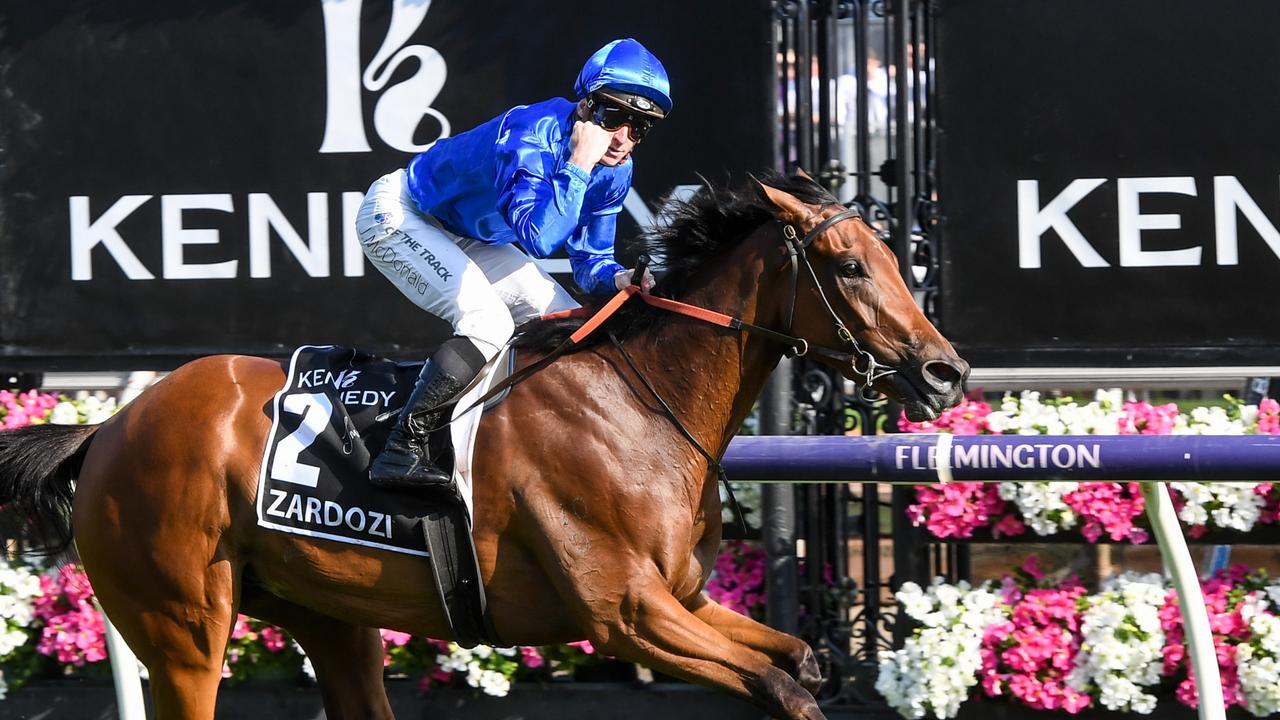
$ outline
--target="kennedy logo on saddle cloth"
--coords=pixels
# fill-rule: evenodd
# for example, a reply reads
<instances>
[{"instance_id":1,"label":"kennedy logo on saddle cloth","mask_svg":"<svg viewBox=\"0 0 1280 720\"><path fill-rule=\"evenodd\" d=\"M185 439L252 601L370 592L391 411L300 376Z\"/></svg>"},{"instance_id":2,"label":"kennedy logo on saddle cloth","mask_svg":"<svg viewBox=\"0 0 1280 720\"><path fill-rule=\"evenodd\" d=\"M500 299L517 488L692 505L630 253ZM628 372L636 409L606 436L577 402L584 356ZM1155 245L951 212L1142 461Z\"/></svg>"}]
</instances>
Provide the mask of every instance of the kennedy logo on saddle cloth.
<instances>
[{"instance_id":1,"label":"kennedy logo on saddle cloth","mask_svg":"<svg viewBox=\"0 0 1280 720\"><path fill-rule=\"evenodd\" d=\"M301 346L292 354L285 386L276 396L269 411L273 420L259 480L257 507L260 525L282 531L425 556L429 553L419 526L421 514L412 512L413 497L375 490L367 481L367 466L385 443L391 422L375 423L377 415L400 406L411 390L421 365L398 365L353 349L330 346Z\"/></svg>"},{"instance_id":2,"label":"kennedy logo on saddle cloth","mask_svg":"<svg viewBox=\"0 0 1280 720\"><path fill-rule=\"evenodd\" d=\"M290 361L286 383L269 408L272 424L260 473L257 506L259 525L277 530L427 557L428 553L421 517L440 508L442 498L404 491L379 490L369 485L366 472L372 457L382 450L396 413L410 393L422 364L395 363L346 346L303 346L296 349ZM448 468L456 450L464 460L453 474L470 515L471 481L467 457L473 444L480 412L473 412L451 425L451 442L433 438L441 446L435 456ZM488 385L488 379L467 393L457 407L464 410ZM393 416L378 423L375 418L390 410Z\"/></svg>"}]
</instances>

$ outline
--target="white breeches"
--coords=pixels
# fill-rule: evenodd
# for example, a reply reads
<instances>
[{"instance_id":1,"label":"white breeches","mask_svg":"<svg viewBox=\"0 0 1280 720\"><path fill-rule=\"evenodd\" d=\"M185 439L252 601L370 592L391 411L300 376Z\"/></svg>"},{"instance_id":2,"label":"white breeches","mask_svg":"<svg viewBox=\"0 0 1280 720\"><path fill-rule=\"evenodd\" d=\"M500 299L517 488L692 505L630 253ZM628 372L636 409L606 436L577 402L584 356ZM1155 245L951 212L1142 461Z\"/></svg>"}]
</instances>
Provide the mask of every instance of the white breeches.
<instances>
[{"instance_id":1,"label":"white breeches","mask_svg":"<svg viewBox=\"0 0 1280 720\"><path fill-rule=\"evenodd\" d=\"M406 174L403 168L380 178L370 187L356 219L358 236L365 255L404 295L424 310L450 323L456 335L469 337L490 361L521 323L547 313L579 307L572 297L530 258L512 245L494 245L455 235L442 228L436 219L420 211L408 191Z\"/></svg>"}]
</instances>

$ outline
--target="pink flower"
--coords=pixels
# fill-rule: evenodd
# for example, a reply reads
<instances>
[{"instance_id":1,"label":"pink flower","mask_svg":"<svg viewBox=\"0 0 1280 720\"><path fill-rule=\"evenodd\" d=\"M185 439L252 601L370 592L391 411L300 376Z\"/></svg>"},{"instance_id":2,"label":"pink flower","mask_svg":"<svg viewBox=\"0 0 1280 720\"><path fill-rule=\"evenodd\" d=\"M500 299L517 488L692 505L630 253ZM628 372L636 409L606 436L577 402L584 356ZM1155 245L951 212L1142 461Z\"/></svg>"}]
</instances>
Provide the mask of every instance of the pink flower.
<instances>
[{"instance_id":1,"label":"pink flower","mask_svg":"<svg viewBox=\"0 0 1280 720\"><path fill-rule=\"evenodd\" d=\"M993 697L1007 693L1035 709L1065 709L1074 713L1090 704L1091 699L1068 688L1065 681L1074 666L1073 659L1080 646L1080 619L1076 601L1084 594L1084 588L1072 579L1058 588L1029 588L1021 592L1012 578L1006 578L1001 593L1012 608L1010 620L987 627L983 636L981 685L987 696ZM1023 571L1037 582L1045 576L1033 559L1024 564Z\"/></svg>"},{"instance_id":2,"label":"pink flower","mask_svg":"<svg viewBox=\"0 0 1280 720\"><path fill-rule=\"evenodd\" d=\"M954 483L916 486L916 503L908 507L907 513L914 526L925 525L932 535L939 538L969 538L976 529L990 525L994 518L1001 517L1002 529L1007 532L1015 526L1005 520L1007 503L999 497L998 485L976 482L958 482Z\"/></svg>"},{"instance_id":3,"label":"pink flower","mask_svg":"<svg viewBox=\"0 0 1280 720\"><path fill-rule=\"evenodd\" d=\"M1244 603L1250 592L1262 589L1269 581L1264 573L1251 573L1246 566L1236 565L1219 572L1201 583L1221 679L1224 701L1227 706L1245 704L1236 665L1237 646L1252 641L1252 635L1242 614ZM1198 702L1194 681L1194 673L1189 665L1177 595L1171 589L1167 594L1165 604L1159 611L1160 624L1166 635L1166 646L1163 651L1162 675L1171 676L1184 669L1188 675L1178 684L1175 695L1180 702L1195 707Z\"/></svg>"},{"instance_id":4,"label":"pink flower","mask_svg":"<svg viewBox=\"0 0 1280 720\"><path fill-rule=\"evenodd\" d=\"M1015 536L1023 534L1026 530L1026 526L1019 518L1012 514L1006 514L992 528L992 536L997 539L1003 536Z\"/></svg>"},{"instance_id":5,"label":"pink flower","mask_svg":"<svg viewBox=\"0 0 1280 720\"><path fill-rule=\"evenodd\" d=\"M713 575L706 585L707 594L716 602L743 615L750 616L751 610L764 604L765 557L764 551L743 541L730 541L725 544L725 548L716 559Z\"/></svg>"},{"instance_id":6,"label":"pink flower","mask_svg":"<svg viewBox=\"0 0 1280 720\"><path fill-rule=\"evenodd\" d=\"M1146 532L1133 526L1133 520L1145 512L1145 504L1138 483L1125 483L1091 482L1080 484L1077 489L1063 496L1063 501L1084 521L1080 532L1090 542L1096 542L1104 532L1114 541L1129 540L1136 543L1146 539Z\"/></svg>"},{"instance_id":7,"label":"pink flower","mask_svg":"<svg viewBox=\"0 0 1280 720\"><path fill-rule=\"evenodd\" d=\"M267 625L261 630L260 635L264 647L271 652L279 652L285 648L287 644L285 637L282 631L275 627Z\"/></svg>"},{"instance_id":8,"label":"pink flower","mask_svg":"<svg viewBox=\"0 0 1280 720\"><path fill-rule=\"evenodd\" d=\"M381 629L380 632L385 646L389 646L402 647L408 644L413 638L412 634L386 629Z\"/></svg>"},{"instance_id":9,"label":"pink flower","mask_svg":"<svg viewBox=\"0 0 1280 720\"><path fill-rule=\"evenodd\" d=\"M898 426L901 432L924 433L949 432L958 435L992 434L986 418L993 410L987 402L967 400L959 405L943 412L936 420L917 423L906 420L905 412L899 417Z\"/></svg>"},{"instance_id":10,"label":"pink flower","mask_svg":"<svg viewBox=\"0 0 1280 720\"><path fill-rule=\"evenodd\" d=\"M1122 415L1118 420L1119 434L1167 435L1171 433L1179 414L1176 404L1172 403L1156 406L1146 402L1125 402Z\"/></svg>"},{"instance_id":11,"label":"pink flower","mask_svg":"<svg viewBox=\"0 0 1280 720\"><path fill-rule=\"evenodd\" d=\"M595 649L591 642L587 640L578 641L569 643L567 645L578 649L585 654L590 655L595 653Z\"/></svg>"},{"instance_id":12,"label":"pink flower","mask_svg":"<svg viewBox=\"0 0 1280 720\"><path fill-rule=\"evenodd\" d=\"M1259 404L1258 409L1257 432L1260 434L1280 434L1280 402L1272 398L1264 398Z\"/></svg>"},{"instance_id":13,"label":"pink flower","mask_svg":"<svg viewBox=\"0 0 1280 720\"><path fill-rule=\"evenodd\" d=\"M58 401L57 396L35 390L17 394L7 391L0 391L0 429L11 429L44 422Z\"/></svg>"},{"instance_id":14,"label":"pink flower","mask_svg":"<svg viewBox=\"0 0 1280 720\"><path fill-rule=\"evenodd\" d=\"M36 649L38 653L55 658L61 663L78 666L100 662L106 658L105 624L93 603L93 593L87 577L76 565L63 565L55 576L46 575L39 578L43 596L35 598L33 615L44 624Z\"/></svg>"},{"instance_id":15,"label":"pink flower","mask_svg":"<svg viewBox=\"0 0 1280 720\"><path fill-rule=\"evenodd\" d=\"M247 637L250 641L257 639L257 635L252 629L248 617L242 614L238 614L231 635L231 639L236 640L242 639Z\"/></svg>"},{"instance_id":16,"label":"pink flower","mask_svg":"<svg viewBox=\"0 0 1280 720\"><path fill-rule=\"evenodd\" d=\"M527 667L531 669L539 668L545 664L544 659L536 647L522 646L520 648L522 663Z\"/></svg>"}]
</instances>

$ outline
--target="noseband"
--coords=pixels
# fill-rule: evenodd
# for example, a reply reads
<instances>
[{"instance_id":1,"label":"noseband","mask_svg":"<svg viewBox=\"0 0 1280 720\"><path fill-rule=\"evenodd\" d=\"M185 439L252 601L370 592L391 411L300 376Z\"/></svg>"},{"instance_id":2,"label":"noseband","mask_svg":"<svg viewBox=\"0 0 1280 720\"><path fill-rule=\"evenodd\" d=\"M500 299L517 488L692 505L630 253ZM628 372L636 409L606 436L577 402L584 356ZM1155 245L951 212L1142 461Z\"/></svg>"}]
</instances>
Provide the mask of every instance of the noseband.
<instances>
[{"instance_id":1,"label":"noseband","mask_svg":"<svg viewBox=\"0 0 1280 720\"><path fill-rule=\"evenodd\" d=\"M790 223L783 223L782 234L787 249L790 268L791 288L785 315L785 328L782 334L792 341L788 356L816 355L833 361L839 365L847 365L863 387L868 388L879 379L896 373L896 370L878 362L870 352L862 348L834 310L805 252L814 241L831 227L847 219L861 219L861 212L856 208L848 208L820 222L801 239L794 225ZM792 335L795 305L798 294L799 269L802 262L807 271L828 313L835 324L838 336L849 353L818 346L811 348L808 342ZM859 370L857 364L860 358L864 363L865 369Z\"/></svg>"}]
</instances>

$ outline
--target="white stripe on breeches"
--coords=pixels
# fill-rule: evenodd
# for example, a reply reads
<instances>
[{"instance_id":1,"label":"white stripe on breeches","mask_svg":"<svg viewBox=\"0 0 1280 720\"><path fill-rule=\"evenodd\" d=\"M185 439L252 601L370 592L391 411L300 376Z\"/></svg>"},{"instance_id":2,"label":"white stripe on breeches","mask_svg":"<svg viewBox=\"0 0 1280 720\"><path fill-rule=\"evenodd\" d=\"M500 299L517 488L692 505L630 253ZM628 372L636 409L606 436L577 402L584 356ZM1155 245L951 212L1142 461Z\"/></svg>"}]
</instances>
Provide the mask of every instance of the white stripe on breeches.
<instances>
[{"instance_id":1,"label":"white stripe on breeches","mask_svg":"<svg viewBox=\"0 0 1280 720\"><path fill-rule=\"evenodd\" d=\"M511 245L496 245L454 235L441 227L436 219L420 211L409 192L403 168L380 178L371 185L357 216L356 227L362 248L372 264L408 298L424 310L450 323L456 335L469 337L490 361L511 337L517 325L544 314L579 307L572 297L530 258Z\"/></svg>"}]
</instances>

